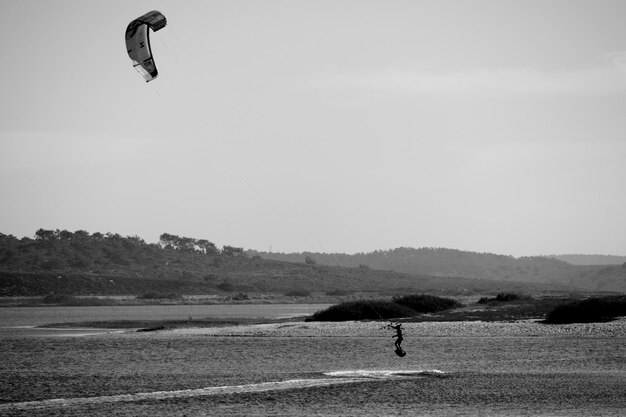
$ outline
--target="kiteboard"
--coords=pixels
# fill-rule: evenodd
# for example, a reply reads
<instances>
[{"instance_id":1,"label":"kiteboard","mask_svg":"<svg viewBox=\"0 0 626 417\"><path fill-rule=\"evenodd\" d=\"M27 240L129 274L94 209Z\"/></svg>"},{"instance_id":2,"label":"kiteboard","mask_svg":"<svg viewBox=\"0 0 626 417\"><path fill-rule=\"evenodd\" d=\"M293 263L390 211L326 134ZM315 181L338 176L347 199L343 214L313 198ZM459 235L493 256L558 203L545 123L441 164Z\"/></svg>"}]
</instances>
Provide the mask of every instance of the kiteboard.
<instances>
[{"instance_id":1,"label":"kiteboard","mask_svg":"<svg viewBox=\"0 0 626 417\"><path fill-rule=\"evenodd\" d=\"M398 347L399 348L396 348L395 352L398 356L403 357L407 354L406 353L402 348Z\"/></svg>"}]
</instances>

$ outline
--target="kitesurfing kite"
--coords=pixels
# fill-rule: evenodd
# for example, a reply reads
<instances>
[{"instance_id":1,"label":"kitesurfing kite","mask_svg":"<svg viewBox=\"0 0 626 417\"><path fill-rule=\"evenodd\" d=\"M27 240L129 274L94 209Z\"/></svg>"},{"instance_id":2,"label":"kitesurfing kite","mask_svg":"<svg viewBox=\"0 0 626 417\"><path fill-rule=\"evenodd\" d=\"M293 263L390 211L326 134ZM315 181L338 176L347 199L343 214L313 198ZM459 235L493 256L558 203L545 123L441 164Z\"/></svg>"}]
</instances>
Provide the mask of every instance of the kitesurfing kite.
<instances>
[{"instance_id":1,"label":"kitesurfing kite","mask_svg":"<svg viewBox=\"0 0 626 417\"><path fill-rule=\"evenodd\" d=\"M150 46L149 29L155 32L166 26L167 22L165 16L159 11L154 10L145 14L130 22L126 30L125 37L127 51L134 67L144 78L148 82L156 78L158 74Z\"/></svg>"}]
</instances>

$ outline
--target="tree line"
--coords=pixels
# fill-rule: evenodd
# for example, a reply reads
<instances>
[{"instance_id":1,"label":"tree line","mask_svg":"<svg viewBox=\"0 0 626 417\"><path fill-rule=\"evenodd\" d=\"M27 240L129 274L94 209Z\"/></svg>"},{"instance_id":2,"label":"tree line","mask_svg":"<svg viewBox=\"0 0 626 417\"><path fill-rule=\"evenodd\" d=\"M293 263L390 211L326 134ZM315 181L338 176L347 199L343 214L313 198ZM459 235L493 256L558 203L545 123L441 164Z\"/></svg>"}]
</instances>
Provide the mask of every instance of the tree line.
<instances>
[{"instance_id":1,"label":"tree line","mask_svg":"<svg viewBox=\"0 0 626 417\"><path fill-rule=\"evenodd\" d=\"M25 237L21 238L0 233L0 269L4 270L36 272L41 271L89 271L97 273L113 270L131 272L135 269L152 269L155 273L160 269L172 269L177 265L181 268L206 270L207 266L216 266L228 258L247 258L244 248L226 245L220 249L212 242L206 239L198 239L165 233L161 235L158 243L147 243L139 236L122 236L116 233L104 233L96 232L91 234L84 230L70 231L57 229L53 230L40 228L35 233L34 238Z\"/></svg>"}]
</instances>

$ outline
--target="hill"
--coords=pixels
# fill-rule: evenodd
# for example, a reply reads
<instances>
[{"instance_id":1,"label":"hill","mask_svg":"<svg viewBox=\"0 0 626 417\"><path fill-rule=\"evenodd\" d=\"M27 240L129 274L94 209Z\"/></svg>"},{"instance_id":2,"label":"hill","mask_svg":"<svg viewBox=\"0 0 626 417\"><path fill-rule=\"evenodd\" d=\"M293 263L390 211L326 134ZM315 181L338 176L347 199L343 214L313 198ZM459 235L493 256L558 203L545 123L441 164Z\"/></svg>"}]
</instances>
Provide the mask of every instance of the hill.
<instances>
[{"instance_id":1,"label":"hill","mask_svg":"<svg viewBox=\"0 0 626 417\"><path fill-rule=\"evenodd\" d=\"M563 261L569 263L573 265L622 265L626 263L626 256L602 255L592 255L570 254L565 254L561 255L550 255L549 257Z\"/></svg>"},{"instance_id":2,"label":"hill","mask_svg":"<svg viewBox=\"0 0 626 417\"><path fill-rule=\"evenodd\" d=\"M412 274L422 274L441 277L455 276L504 282L518 282L560 285L582 290L626 292L626 265L609 266L575 265L549 257L516 257L483 253L479 253L440 248L396 248L398 249L355 254L294 253L288 254L249 251L249 254L267 259L294 262L313 262L326 265L353 267L361 266L379 270L387 270Z\"/></svg>"},{"instance_id":3,"label":"hill","mask_svg":"<svg viewBox=\"0 0 626 417\"><path fill-rule=\"evenodd\" d=\"M245 252L242 248L227 246L219 249L209 240L184 237L163 233L158 244L150 244L137 237L114 234L88 233L84 231L49 230L39 229L33 239L0 234L0 296L18 296L45 295L51 292L78 295L140 294L149 291L175 292L189 294L222 294L232 292L285 292L296 291L335 292L368 291L392 294L409 291L447 294L494 293L505 291L538 291L557 288L540 283L524 284L511 280L497 283L491 280L463 277L459 274L443 277L420 273L375 269L364 266L321 265L311 261L299 262L265 259L258 255Z\"/></svg>"}]
</instances>

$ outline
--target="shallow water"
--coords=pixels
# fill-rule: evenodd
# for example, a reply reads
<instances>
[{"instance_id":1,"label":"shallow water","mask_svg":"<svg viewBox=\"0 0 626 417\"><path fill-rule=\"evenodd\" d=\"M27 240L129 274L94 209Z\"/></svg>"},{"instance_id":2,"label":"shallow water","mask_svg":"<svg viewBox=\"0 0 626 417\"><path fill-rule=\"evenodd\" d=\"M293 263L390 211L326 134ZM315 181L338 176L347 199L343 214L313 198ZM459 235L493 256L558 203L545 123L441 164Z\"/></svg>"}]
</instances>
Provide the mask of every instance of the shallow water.
<instances>
[{"instance_id":1,"label":"shallow water","mask_svg":"<svg viewBox=\"0 0 626 417\"><path fill-rule=\"evenodd\" d=\"M240 305L159 305L125 306L57 307L6 307L0 308L0 338L16 336L66 336L108 332L111 330L59 329L44 329L36 327L50 324L97 321L140 320L179 320L212 318L218 319L263 318L277 319L304 316L310 315L317 311L328 307L328 304L268 304L260 305L242 304Z\"/></svg>"},{"instance_id":2,"label":"shallow water","mask_svg":"<svg viewBox=\"0 0 626 417\"><path fill-rule=\"evenodd\" d=\"M4 326L32 326L54 323L105 320L171 320L186 319L190 316L194 318L219 318L223 319L240 318L285 318L308 315L316 311L327 308L330 304L243 304L235 305L218 304L214 305L150 305L128 306L95 306L85 307L81 306L73 307L6 307L0 308L0 323Z\"/></svg>"}]
</instances>

